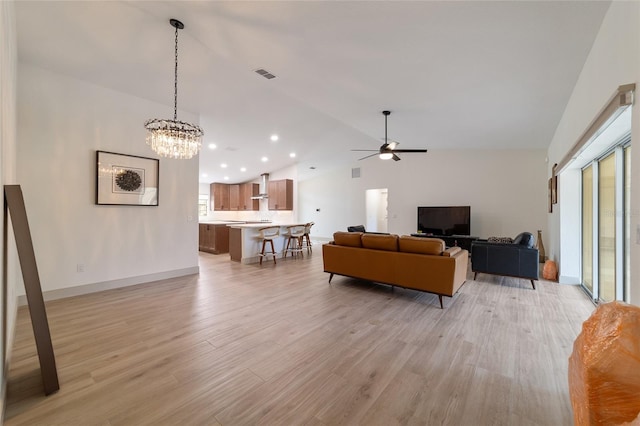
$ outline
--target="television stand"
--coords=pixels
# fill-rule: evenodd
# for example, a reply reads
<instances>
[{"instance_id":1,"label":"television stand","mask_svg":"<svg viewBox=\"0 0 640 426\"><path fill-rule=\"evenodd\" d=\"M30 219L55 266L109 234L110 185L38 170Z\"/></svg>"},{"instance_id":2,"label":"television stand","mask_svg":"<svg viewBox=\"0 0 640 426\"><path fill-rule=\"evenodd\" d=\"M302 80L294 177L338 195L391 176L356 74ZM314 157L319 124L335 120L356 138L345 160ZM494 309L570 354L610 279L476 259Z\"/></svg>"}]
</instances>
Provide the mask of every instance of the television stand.
<instances>
[{"instance_id":1,"label":"television stand","mask_svg":"<svg viewBox=\"0 0 640 426\"><path fill-rule=\"evenodd\" d=\"M465 235L434 235L422 233L415 233L410 236L421 237L434 238L438 238L444 240L447 247L454 247L456 246L469 251L470 254L472 242L479 239L478 237Z\"/></svg>"}]
</instances>

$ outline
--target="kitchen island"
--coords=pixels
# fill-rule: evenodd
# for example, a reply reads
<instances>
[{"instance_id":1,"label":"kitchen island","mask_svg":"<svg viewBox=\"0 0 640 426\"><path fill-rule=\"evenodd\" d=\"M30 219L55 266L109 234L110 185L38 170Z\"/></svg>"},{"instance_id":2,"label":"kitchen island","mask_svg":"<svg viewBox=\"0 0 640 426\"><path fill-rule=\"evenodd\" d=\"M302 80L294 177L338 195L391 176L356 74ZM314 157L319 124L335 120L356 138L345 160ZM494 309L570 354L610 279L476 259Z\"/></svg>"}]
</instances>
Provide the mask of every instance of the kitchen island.
<instances>
[{"instance_id":1,"label":"kitchen island","mask_svg":"<svg viewBox=\"0 0 640 426\"><path fill-rule=\"evenodd\" d=\"M233 222L219 221L212 221L208 222L199 222L199 241L198 250L214 254L229 253L229 229L227 225L231 224Z\"/></svg>"},{"instance_id":2,"label":"kitchen island","mask_svg":"<svg viewBox=\"0 0 640 426\"><path fill-rule=\"evenodd\" d=\"M232 224L226 225L230 228L229 237L229 252L232 261L237 261L246 264L257 263L261 260L259 254L262 248L261 241L259 238L259 229L272 226L280 226L280 235L273 240L277 258L281 259L286 241L285 235L288 226L299 225L305 225L300 223L245 223L243 224Z\"/></svg>"}]
</instances>

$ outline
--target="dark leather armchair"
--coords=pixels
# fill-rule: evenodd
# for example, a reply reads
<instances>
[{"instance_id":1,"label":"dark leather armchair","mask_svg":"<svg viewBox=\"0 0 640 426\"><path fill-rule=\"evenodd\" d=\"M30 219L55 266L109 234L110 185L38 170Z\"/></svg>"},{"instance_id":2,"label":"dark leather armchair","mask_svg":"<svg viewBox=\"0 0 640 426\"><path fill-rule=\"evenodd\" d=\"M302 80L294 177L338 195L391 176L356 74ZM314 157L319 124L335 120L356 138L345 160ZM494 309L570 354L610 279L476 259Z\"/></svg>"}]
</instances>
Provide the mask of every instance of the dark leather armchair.
<instances>
[{"instance_id":1,"label":"dark leather armchair","mask_svg":"<svg viewBox=\"0 0 640 426\"><path fill-rule=\"evenodd\" d=\"M357 225L355 226L348 226L347 231L350 232L366 232L365 229L364 225Z\"/></svg>"},{"instance_id":2,"label":"dark leather armchair","mask_svg":"<svg viewBox=\"0 0 640 426\"><path fill-rule=\"evenodd\" d=\"M479 272L484 273L522 278L530 280L534 290L535 288L535 280L539 280L539 256L538 249L533 247L535 239L531 233L525 232L520 234L514 239L513 243L497 243L480 240L473 241L471 249L471 258L472 270L474 273L474 280Z\"/></svg>"}]
</instances>

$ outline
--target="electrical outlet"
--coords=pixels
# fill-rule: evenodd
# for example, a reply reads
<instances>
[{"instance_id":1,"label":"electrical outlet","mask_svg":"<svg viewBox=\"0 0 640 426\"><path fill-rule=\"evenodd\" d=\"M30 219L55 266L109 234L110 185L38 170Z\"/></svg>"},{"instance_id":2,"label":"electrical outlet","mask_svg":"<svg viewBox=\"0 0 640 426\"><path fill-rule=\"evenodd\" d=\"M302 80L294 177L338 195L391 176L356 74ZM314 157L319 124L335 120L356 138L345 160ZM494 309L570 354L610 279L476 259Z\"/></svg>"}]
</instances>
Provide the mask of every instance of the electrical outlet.
<instances>
[{"instance_id":1,"label":"electrical outlet","mask_svg":"<svg viewBox=\"0 0 640 426\"><path fill-rule=\"evenodd\" d=\"M84 272L85 268L84 264L77 264L77 272L80 273Z\"/></svg>"}]
</instances>

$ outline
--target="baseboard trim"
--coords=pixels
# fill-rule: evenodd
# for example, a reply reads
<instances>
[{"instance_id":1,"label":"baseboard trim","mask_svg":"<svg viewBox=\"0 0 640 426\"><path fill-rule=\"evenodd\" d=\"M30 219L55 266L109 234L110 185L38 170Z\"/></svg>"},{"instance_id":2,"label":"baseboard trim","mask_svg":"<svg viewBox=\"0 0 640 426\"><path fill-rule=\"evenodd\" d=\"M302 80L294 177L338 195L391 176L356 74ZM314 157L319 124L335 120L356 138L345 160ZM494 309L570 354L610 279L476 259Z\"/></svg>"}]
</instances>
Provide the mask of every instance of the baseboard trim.
<instances>
[{"instance_id":1,"label":"baseboard trim","mask_svg":"<svg viewBox=\"0 0 640 426\"><path fill-rule=\"evenodd\" d=\"M168 279L191 275L199 274L199 266L186 268L126 278L83 285L72 287L47 291L43 293L44 300L48 301L66 298L108 290L136 285L146 283ZM18 296L18 306L22 306L27 304L25 295Z\"/></svg>"},{"instance_id":2,"label":"baseboard trim","mask_svg":"<svg viewBox=\"0 0 640 426\"><path fill-rule=\"evenodd\" d=\"M566 276L562 276L562 274L559 278L559 284L578 285L581 283L580 279L576 277Z\"/></svg>"}]
</instances>

